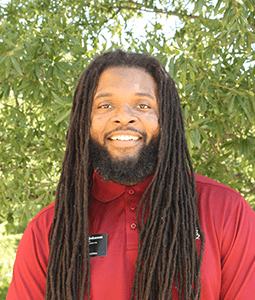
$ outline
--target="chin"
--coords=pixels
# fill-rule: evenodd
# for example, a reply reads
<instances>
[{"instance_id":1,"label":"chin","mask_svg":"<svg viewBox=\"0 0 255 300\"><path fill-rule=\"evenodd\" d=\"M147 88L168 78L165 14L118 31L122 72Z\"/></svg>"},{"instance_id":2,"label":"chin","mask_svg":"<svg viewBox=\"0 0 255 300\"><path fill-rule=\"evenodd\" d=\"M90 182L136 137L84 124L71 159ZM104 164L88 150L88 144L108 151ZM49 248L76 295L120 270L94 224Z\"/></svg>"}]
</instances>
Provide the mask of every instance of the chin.
<instances>
[{"instance_id":1,"label":"chin","mask_svg":"<svg viewBox=\"0 0 255 300\"><path fill-rule=\"evenodd\" d=\"M118 184L131 186L142 182L154 172L157 164L157 159L159 138L155 137L149 144L148 146L144 145L139 150L131 151L112 151L107 147L100 144L97 141L90 139L89 152L91 156L92 163L95 169L99 175L104 181L109 182L114 182Z\"/></svg>"}]
</instances>

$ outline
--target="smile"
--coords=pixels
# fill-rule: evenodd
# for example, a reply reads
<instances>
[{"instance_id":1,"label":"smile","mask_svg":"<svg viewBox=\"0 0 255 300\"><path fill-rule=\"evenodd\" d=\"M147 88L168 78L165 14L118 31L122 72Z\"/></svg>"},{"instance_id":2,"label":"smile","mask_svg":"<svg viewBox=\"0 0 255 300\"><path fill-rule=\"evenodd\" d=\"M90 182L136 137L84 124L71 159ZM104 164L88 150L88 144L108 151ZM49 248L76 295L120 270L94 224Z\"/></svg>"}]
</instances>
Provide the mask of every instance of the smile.
<instances>
[{"instance_id":1,"label":"smile","mask_svg":"<svg viewBox=\"0 0 255 300\"><path fill-rule=\"evenodd\" d=\"M113 147L116 148L129 149L138 146L142 140L142 138L137 136L123 135L115 135L117 136L113 136L109 138L108 139L108 140Z\"/></svg>"},{"instance_id":2,"label":"smile","mask_svg":"<svg viewBox=\"0 0 255 300\"><path fill-rule=\"evenodd\" d=\"M111 140L124 141L135 141L139 140L139 137L134 136L130 136L122 135L120 136L113 136L109 139Z\"/></svg>"}]
</instances>

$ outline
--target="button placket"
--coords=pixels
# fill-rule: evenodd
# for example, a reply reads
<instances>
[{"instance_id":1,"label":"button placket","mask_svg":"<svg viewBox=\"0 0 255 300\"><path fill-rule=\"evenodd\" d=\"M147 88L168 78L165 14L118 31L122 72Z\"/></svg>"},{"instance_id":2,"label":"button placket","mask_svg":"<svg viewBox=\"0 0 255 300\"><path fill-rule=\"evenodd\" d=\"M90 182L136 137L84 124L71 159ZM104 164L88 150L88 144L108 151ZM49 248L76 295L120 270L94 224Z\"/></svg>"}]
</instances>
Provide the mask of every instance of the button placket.
<instances>
[{"instance_id":1,"label":"button placket","mask_svg":"<svg viewBox=\"0 0 255 300\"><path fill-rule=\"evenodd\" d=\"M132 203L131 202L130 208L132 211L136 210L136 205Z\"/></svg>"},{"instance_id":2,"label":"button placket","mask_svg":"<svg viewBox=\"0 0 255 300\"><path fill-rule=\"evenodd\" d=\"M133 230L137 228L137 224L134 222L133 222L130 227L132 228L130 229L134 229Z\"/></svg>"},{"instance_id":3,"label":"button placket","mask_svg":"<svg viewBox=\"0 0 255 300\"><path fill-rule=\"evenodd\" d=\"M136 201L138 201L137 197L139 198L140 193L136 194L138 193L132 188L130 188L126 190L127 195L126 216L126 231L127 245L127 249L132 250L137 249L138 245L138 235L136 217L137 210L137 206Z\"/></svg>"},{"instance_id":4,"label":"button placket","mask_svg":"<svg viewBox=\"0 0 255 300\"><path fill-rule=\"evenodd\" d=\"M135 193L134 189L131 189L127 192L131 195L133 195Z\"/></svg>"}]
</instances>

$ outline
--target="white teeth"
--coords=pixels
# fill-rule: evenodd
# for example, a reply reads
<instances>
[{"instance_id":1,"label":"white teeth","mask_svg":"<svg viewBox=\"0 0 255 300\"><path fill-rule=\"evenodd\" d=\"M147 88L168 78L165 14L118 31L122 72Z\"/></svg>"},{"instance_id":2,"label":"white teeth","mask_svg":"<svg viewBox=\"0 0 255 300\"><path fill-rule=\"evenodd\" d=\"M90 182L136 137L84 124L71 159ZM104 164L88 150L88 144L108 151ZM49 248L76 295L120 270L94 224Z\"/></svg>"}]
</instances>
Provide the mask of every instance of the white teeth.
<instances>
[{"instance_id":1,"label":"white teeth","mask_svg":"<svg viewBox=\"0 0 255 300\"><path fill-rule=\"evenodd\" d=\"M140 137L128 136L120 135L122 136L115 136L110 138L113 140L119 140L123 141L134 140L138 140L139 138Z\"/></svg>"}]
</instances>

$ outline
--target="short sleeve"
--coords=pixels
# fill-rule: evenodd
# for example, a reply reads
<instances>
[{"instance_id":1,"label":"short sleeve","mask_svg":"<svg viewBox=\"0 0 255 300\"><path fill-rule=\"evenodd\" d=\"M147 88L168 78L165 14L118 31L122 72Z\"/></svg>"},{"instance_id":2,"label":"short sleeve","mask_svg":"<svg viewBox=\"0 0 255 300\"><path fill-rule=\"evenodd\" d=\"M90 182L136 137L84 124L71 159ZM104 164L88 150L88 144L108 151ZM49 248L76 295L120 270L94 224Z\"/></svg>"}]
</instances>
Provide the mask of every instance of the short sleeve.
<instances>
[{"instance_id":1,"label":"short sleeve","mask_svg":"<svg viewBox=\"0 0 255 300\"><path fill-rule=\"evenodd\" d=\"M255 299L255 214L250 206L241 195L234 190L224 185L198 174L197 178L198 204L198 208L200 223L205 239L201 272L201 280L202 290L201 299L206 300L251 300Z\"/></svg>"},{"instance_id":2,"label":"short sleeve","mask_svg":"<svg viewBox=\"0 0 255 300\"><path fill-rule=\"evenodd\" d=\"M227 210L225 215L226 217L223 229L222 249L221 264L222 268L221 289L221 294L220 299L223 300L244 300L242 299L250 300L254 299L255 295L255 213L246 201L241 197L239 197L239 203L235 210Z\"/></svg>"},{"instance_id":3,"label":"short sleeve","mask_svg":"<svg viewBox=\"0 0 255 300\"><path fill-rule=\"evenodd\" d=\"M53 205L51 205L39 213L30 223L27 227L19 244L14 265L12 280L8 292L6 300L43 300L46 289L46 278L49 255L49 237L54 211Z\"/></svg>"}]
</instances>

